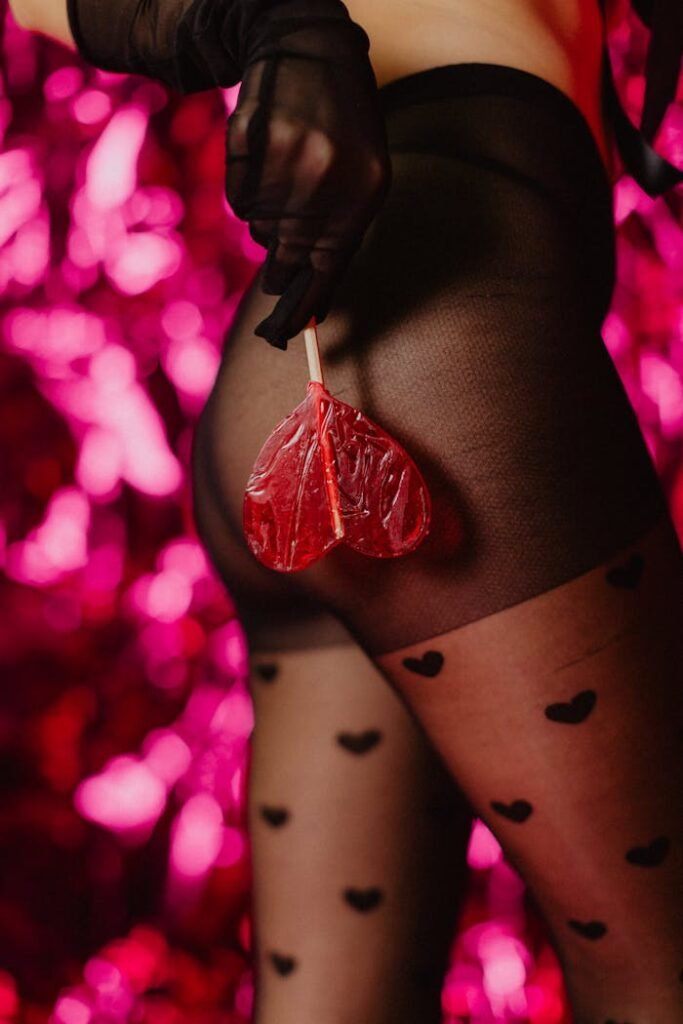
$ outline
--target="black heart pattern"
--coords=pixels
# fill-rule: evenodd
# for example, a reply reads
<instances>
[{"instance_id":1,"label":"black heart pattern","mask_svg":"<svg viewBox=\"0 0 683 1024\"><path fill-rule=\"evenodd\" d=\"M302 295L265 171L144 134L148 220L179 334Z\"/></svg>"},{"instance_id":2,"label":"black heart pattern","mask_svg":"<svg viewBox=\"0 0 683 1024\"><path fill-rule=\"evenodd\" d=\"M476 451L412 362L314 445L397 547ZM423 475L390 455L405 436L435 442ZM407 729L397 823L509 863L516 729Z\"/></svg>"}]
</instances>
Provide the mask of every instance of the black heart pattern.
<instances>
[{"instance_id":1,"label":"black heart pattern","mask_svg":"<svg viewBox=\"0 0 683 1024\"><path fill-rule=\"evenodd\" d=\"M665 835L657 838L645 846L632 848L626 853L625 857L628 862L632 864L647 867L659 866L665 858L670 848L670 841Z\"/></svg>"},{"instance_id":2,"label":"black heart pattern","mask_svg":"<svg viewBox=\"0 0 683 1024\"><path fill-rule=\"evenodd\" d=\"M607 571L606 576L607 582L616 587L630 589L635 588L638 584L642 575L644 564L644 559L640 554L635 553L623 564L612 568Z\"/></svg>"},{"instance_id":3,"label":"black heart pattern","mask_svg":"<svg viewBox=\"0 0 683 1024\"><path fill-rule=\"evenodd\" d=\"M528 819L533 810L532 806L527 800L519 799L509 804L497 801L492 801L491 806L495 811L511 821L518 823L522 823Z\"/></svg>"},{"instance_id":4,"label":"black heart pattern","mask_svg":"<svg viewBox=\"0 0 683 1024\"><path fill-rule=\"evenodd\" d=\"M261 815L264 820L274 827L278 827L286 823L289 818L289 812L286 808L270 807L263 804L260 808Z\"/></svg>"},{"instance_id":5,"label":"black heart pattern","mask_svg":"<svg viewBox=\"0 0 683 1024\"><path fill-rule=\"evenodd\" d=\"M355 909L362 912L366 912L371 910L378 906L382 899L382 891L378 888L361 889L349 888L344 891L344 899Z\"/></svg>"},{"instance_id":6,"label":"black heart pattern","mask_svg":"<svg viewBox=\"0 0 683 1024\"><path fill-rule=\"evenodd\" d=\"M296 966L296 960L291 957L285 956L275 953L270 953L270 960L278 973L283 976L290 974Z\"/></svg>"},{"instance_id":7,"label":"black heart pattern","mask_svg":"<svg viewBox=\"0 0 683 1024\"><path fill-rule=\"evenodd\" d=\"M571 918L568 922L569 926L579 934L588 939L595 940L602 938L607 933L607 928L604 923L597 921L582 922Z\"/></svg>"},{"instance_id":8,"label":"black heart pattern","mask_svg":"<svg viewBox=\"0 0 683 1024\"><path fill-rule=\"evenodd\" d=\"M433 650L429 650L422 655L421 658L407 657L402 660L402 664L410 671L426 677L435 677L441 671L444 661L444 657L440 652Z\"/></svg>"},{"instance_id":9,"label":"black heart pattern","mask_svg":"<svg viewBox=\"0 0 683 1024\"><path fill-rule=\"evenodd\" d=\"M278 666L274 663L261 663L256 665L255 666L255 671L264 682L272 682L276 677L278 673Z\"/></svg>"},{"instance_id":10,"label":"black heart pattern","mask_svg":"<svg viewBox=\"0 0 683 1024\"><path fill-rule=\"evenodd\" d=\"M549 705L545 709L545 715L549 720L564 724L580 724L587 718L595 706L597 696L594 690L585 690L575 695L570 702L565 703L561 702Z\"/></svg>"},{"instance_id":11,"label":"black heart pattern","mask_svg":"<svg viewBox=\"0 0 683 1024\"><path fill-rule=\"evenodd\" d=\"M369 751L373 748L380 742L382 735L380 731L375 729L371 729L360 733L353 733L345 732L337 734L337 742L348 751L355 754L363 754Z\"/></svg>"}]
</instances>

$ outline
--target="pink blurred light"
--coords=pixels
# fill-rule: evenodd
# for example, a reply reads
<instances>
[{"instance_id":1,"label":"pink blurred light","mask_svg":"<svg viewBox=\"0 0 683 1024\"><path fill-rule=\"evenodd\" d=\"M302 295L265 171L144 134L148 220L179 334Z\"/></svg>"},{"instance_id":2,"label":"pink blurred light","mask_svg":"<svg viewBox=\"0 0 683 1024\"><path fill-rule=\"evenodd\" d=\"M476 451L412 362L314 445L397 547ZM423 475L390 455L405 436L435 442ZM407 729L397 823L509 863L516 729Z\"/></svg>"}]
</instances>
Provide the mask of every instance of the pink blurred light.
<instances>
[{"instance_id":1,"label":"pink blurred light","mask_svg":"<svg viewBox=\"0 0 683 1024\"><path fill-rule=\"evenodd\" d=\"M145 659L147 671L153 674L156 667L167 664L168 662L180 657L182 653L182 632L178 622L166 623L157 620L153 620L140 630L138 637L138 644ZM135 587L130 591L130 597L135 601Z\"/></svg>"},{"instance_id":2,"label":"pink blurred light","mask_svg":"<svg viewBox=\"0 0 683 1024\"><path fill-rule=\"evenodd\" d=\"M48 102L56 102L70 97L81 88L83 81L83 71L78 67L71 65L64 65L48 75L44 82L43 89L45 97Z\"/></svg>"},{"instance_id":3,"label":"pink blurred light","mask_svg":"<svg viewBox=\"0 0 683 1024\"><path fill-rule=\"evenodd\" d=\"M137 107L128 106L120 109L99 136L89 156L86 169L86 195L91 205L104 210L121 205L133 194L137 178L137 162L147 129L147 119L144 112Z\"/></svg>"},{"instance_id":4,"label":"pink blurred light","mask_svg":"<svg viewBox=\"0 0 683 1024\"><path fill-rule=\"evenodd\" d=\"M33 583L50 583L85 565L87 561L87 544L86 535L90 518L90 507L84 495L76 488L62 488L53 495L48 505L43 522L29 534L26 540L10 545L7 551L7 571L11 578Z\"/></svg>"},{"instance_id":5,"label":"pink blurred light","mask_svg":"<svg viewBox=\"0 0 683 1024\"><path fill-rule=\"evenodd\" d=\"M12 119L12 103L6 98L0 98L0 146L4 141L6 132Z\"/></svg>"},{"instance_id":6,"label":"pink blurred light","mask_svg":"<svg viewBox=\"0 0 683 1024\"><path fill-rule=\"evenodd\" d=\"M227 867L237 863L242 859L246 852L247 846L244 836L238 829L231 827L227 827L223 829L223 840L221 849L216 861L217 866L223 867Z\"/></svg>"},{"instance_id":7,"label":"pink blurred light","mask_svg":"<svg viewBox=\"0 0 683 1024\"><path fill-rule=\"evenodd\" d=\"M18 184L32 178L34 174L34 157L30 150L17 147L0 153L0 192L5 193L10 186Z\"/></svg>"},{"instance_id":8,"label":"pink blurred light","mask_svg":"<svg viewBox=\"0 0 683 1024\"><path fill-rule=\"evenodd\" d=\"M108 961L101 958L95 957L86 964L84 971L84 977L88 984L93 988L101 991L114 990L120 987L123 980L123 976L120 970L115 965Z\"/></svg>"},{"instance_id":9,"label":"pink blurred light","mask_svg":"<svg viewBox=\"0 0 683 1024\"><path fill-rule=\"evenodd\" d=\"M99 260L97 253L91 243L88 233L73 224L69 233L67 245L68 256L71 263L77 268L86 269L95 267Z\"/></svg>"},{"instance_id":10,"label":"pink blurred light","mask_svg":"<svg viewBox=\"0 0 683 1024\"><path fill-rule=\"evenodd\" d=\"M104 209L92 204L89 199L86 187L74 189L72 201L72 221L70 229L71 234L80 228L87 243L87 247L95 261L105 260L114 246L119 244L126 234L126 227L120 206ZM78 253L69 249L70 257L76 261L87 258L86 247L81 243Z\"/></svg>"},{"instance_id":11,"label":"pink blurred light","mask_svg":"<svg viewBox=\"0 0 683 1024\"><path fill-rule=\"evenodd\" d=\"M86 964L84 975L86 981L93 991L95 1008L98 1017L104 1017L110 1019L127 1021L134 1002L134 997L120 969L106 959L95 957Z\"/></svg>"},{"instance_id":12,"label":"pink blurred light","mask_svg":"<svg viewBox=\"0 0 683 1024\"><path fill-rule=\"evenodd\" d=\"M211 723L212 729L236 738L248 736L254 727L254 718L253 705L248 693L234 685L216 710Z\"/></svg>"},{"instance_id":13,"label":"pink blurred light","mask_svg":"<svg viewBox=\"0 0 683 1024\"><path fill-rule=\"evenodd\" d=\"M246 796L246 772L239 766L233 774L230 784L230 795L235 805L239 807Z\"/></svg>"},{"instance_id":14,"label":"pink blurred light","mask_svg":"<svg viewBox=\"0 0 683 1024\"><path fill-rule=\"evenodd\" d=\"M497 997L508 1013L511 1019L526 1021L528 1020L528 1001L525 988L520 987L503 996Z\"/></svg>"},{"instance_id":15,"label":"pink blurred light","mask_svg":"<svg viewBox=\"0 0 683 1024\"><path fill-rule=\"evenodd\" d=\"M606 347L612 359L618 361L624 357L628 351L631 343L631 333L623 317L613 309L604 320L602 328L602 336Z\"/></svg>"},{"instance_id":16,"label":"pink blurred light","mask_svg":"<svg viewBox=\"0 0 683 1024\"><path fill-rule=\"evenodd\" d=\"M163 328L170 338L174 340L182 340L193 337L203 330L203 320L200 312L196 304L185 300L179 300L170 303L163 312L161 320Z\"/></svg>"},{"instance_id":17,"label":"pink blurred light","mask_svg":"<svg viewBox=\"0 0 683 1024\"><path fill-rule=\"evenodd\" d=\"M159 281L170 276L177 271L183 259L181 248L175 240L149 232L139 232L130 234L111 247L106 259L106 271L110 279L124 295L138 295L145 292Z\"/></svg>"},{"instance_id":18,"label":"pink blurred light","mask_svg":"<svg viewBox=\"0 0 683 1024\"><path fill-rule=\"evenodd\" d=\"M108 591L116 588L121 581L123 573L123 564L124 554L120 544L112 543L104 543L91 550L84 576L84 582L87 590L97 590Z\"/></svg>"},{"instance_id":19,"label":"pink blurred light","mask_svg":"<svg viewBox=\"0 0 683 1024\"><path fill-rule=\"evenodd\" d=\"M192 751L186 742L174 732L167 730L161 730L148 736L143 747L145 762L150 771L155 775L170 789L185 773L191 765L192 759Z\"/></svg>"},{"instance_id":20,"label":"pink blurred light","mask_svg":"<svg viewBox=\"0 0 683 1024\"><path fill-rule=\"evenodd\" d=\"M0 1017L6 1018L15 1016L19 1007L19 1000L15 981L10 974L0 968Z\"/></svg>"},{"instance_id":21,"label":"pink blurred light","mask_svg":"<svg viewBox=\"0 0 683 1024\"><path fill-rule=\"evenodd\" d=\"M82 999L72 995L65 995L58 1000L55 1006L52 1021L56 1024L89 1024L92 1017L92 1008Z\"/></svg>"},{"instance_id":22,"label":"pink blurred light","mask_svg":"<svg viewBox=\"0 0 683 1024\"><path fill-rule=\"evenodd\" d=\"M681 377L671 365L657 354L650 352L642 352L640 364L641 385L643 392L657 405L663 436L674 438L679 434L683 425L683 383Z\"/></svg>"},{"instance_id":23,"label":"pink blurred light","mask_svg":"<svg viewBox=\"0 0 683 1024\"><path fill-rule=\"evenodd\" d=\"M121 832L152 826L162 812L166 802L166 787L147 765L129 756L121 756L110 761L101 774L85 779L78 787L75 794L75 807L84 817L115 832Z\"/></svg>"},{"instance_id":24,"label":"pink blurred light","mask_svg":"<svg viewBox=\"0 0 683 1024\"><path fill-rule=\"evenodd\" d=\"M215 381L220 362L220 356L215 347L204 337L196 337L192 339L170 342L165 354L164 367L169 377L181 393L200 398L203 402L208 396Z\"/></svg>"},{"instance_id":25,"label":"pink blurred light","mask_svg":"<svg viewBox=\"0 0 683 1024\"><path fill-rule=\"evenodd\" d=\"M11 258L14 279L25 286L37 285L44 275L49 262L50 254L50 229L48 215L44 209L37 217L22 226L17 232L11 251Z\"/></svg>"},{"instance_id":26,"label":"pink blurred light","mask_svg":"<svg viewBox=\"0 0 683 1024\"><path fill-rule=\"evenodd\" d=\"M122 453L120 441L115 434L97 427L93 427L85 431L81 444L76 469L76 477L83 490L95 497L108 497L113 495L120 479L122 468Z\"/></svg>"},{"instance_id":27,"label":"pink blurred light","mask_svg":"<svg viewBox=\"0 0 683 1024\"><path fill-rule=\"evenodd\" d=\"M112 100L110 96L101 90L92 89L81 92L72 102L72 112L74 119L83 124L95 124L103 120L110 115L112 108Z\"/></svg>"},{"instance_id":28,"label":"pink blurred light","mask_svg":"<svg viewBox=\"0 0 683 1024\"><path fill-rule=\"evenodd\" d=\"M94 352L104 344L105 338L104 326L101 317L57 306L47 313L19 307L7 319L5 330L8 343L14 350L26 353L36 358L62 364Z\"/></svg>"},{"instance_id":29,"label":"pink blurred light","mask_svg":"<svg viewBox=\"0 0 683 1024\"><path fill-rule=\"evenodd\" d=\"M224 626L215 630L211 637L210 646L212 656L217 665L233 675L246 676L248 672L248 649L244 629L237 618L231 620Z\"/></svg>"},{"instance_id":30,"label":"pink blurred light","mask_svg":"<svg viewBox=\"0 0 683 1024\"><path fill-rule=\"evenodd\" d=\"M147 611L150 616L161 621L172 622L184 616L189 609L192 599L192 588L186 577L172 570L160 573L151 579L147 596Z\"/></svg>"},{"instance_id":31,"label":"pink blurred light","mask_svg":"<svg viewBox=\"0 0 683 1024\"><path fill-rule=\"evenodd\" d=\"M134 585L131 594L134 605L146 615L161 622L172 623L182 618L188 612L192 599L192 587L185 576L170 569L155 575L149 574L138 579Z\"/></svg>"},{"instance_id":32,"label":"pink blurred light","mask_svg":"<svg viewBox=\"0 0 683 1024\"><path fill-rule=\"evenodd\" d=\"M252 263L261 264L264 260L266 253L265 247L255 241L244 224L240 222L236 229L240 232L238 239L243 256ZM227 208L234 218L235 216L231 209Z\"/></svg>"},{"instance_id":33,"label":"pink blurred light","mask_svg":"<svg viewBox=\"0 0 683 1024\"><path fill-rule=\"evenodd\" d=\"M136 382L136 367L135 360L130 351L120 345L108 344L94 355L90 365L90 374L93 380L104 389L114 392L122 390L127 390Z\"/></svg>"},{"instance_id":34,"label":"pink blurred light","mask_svg":"<svg viewBox=\"0 0 683 1024\"><path fill-rule=\"evenodd\" d=\"M444 1015L451 1016L455 1018L469 1017L478 1002L481 1004L481 973L473 968L469 968L467 973L462 971L457 979L447 982L441 993L441 1005ZM464 969L468 965L462 965Z\"/></svg>"},{"instance_id":35,"label":"pink blurred light","mask_svg":"<svg viewBox=\"0 0 683 1024\"><path fill-rule=\"evenodd\" d=\"M44 522L35 533L36 542L42 549L46 557L56 567L64 571L71 570L83 566L87 559L86 533L90 518L90 507L86 497L77 488L64 488L53 496L48 506L48 514Z\"/></svg>"},{"instance_id":36,"label":"pink blurred light","mask_svg":"<svg viewBox=\"0 0 683 1024\"><path fill-rule=\"evenodd\" d=\"M35 216L40 208L42 192L41 185L35 180L29 180L16 185L8 190L0 199L0 246L4 245L20 227Z\"/></svg>"},{"instance_id":37,"label":"pink blurred light","mask_svg":"<svg viewBox=\"0 0 683 1024\"><path fill-rule=\"evenodd\" d=\"M488 870L501 860L502 854L500 845L487 827L480 819L476 818L471 831L467 853L467 862L470 867L479 870Z\"/></svg>"},{"instance_id":38,"label":"pink blurred light","mask_svg":"<svg viewBox=\"0 0 683 1024\"><path fill-rule=\"evenodd\" d=\"M188 699L182 716L183 732L191 737L198 737L210 730L217 709L221 707L225 694L226 689L204 682L194 687Z\"/></svg>"},{"instance_id":39,"label":"pink blurred light","mask_svg":"<svg viewBox=\"0 0 683 1024\"><path fill-rule=\"evenodd\" d=\"M171 570L180 573L193 583L207 575L209 571L209 566L206 554L201 546L195 541L188 538L183 538L170 542L161 554L159 561L160 567L164 570Z\"/></svg>"},{"instance_id":40,"label":"pink blurred light","mask_svg":"<svg viewBox=\"0 0 683 1024\"><path fill-rule=\"evenodd\" d=\"M484 988L489 998L507 996L523 987L526 976L526 968L519 949L526 951L522 945L512 938L491 930L482 934L479 944L479 954L483 964L484 980Z\"/></svg>"},{"instance_id":41,"label":"pink blurred light","mask_svg":"<svg viewBox=\"0 0 683 1024\"><path fill-rule=\"evenodd\" d=\"M226 286L225 278L219 267L206 266L197 268L187 276L186 280L188 296L201 303L207 330L209 317L209 307L217 307L220 303L220 314L229 323L232 319L234 312L239 301L239 292L234 290L230 296L225 296ZM220 324L215 321L212 336L216 341L220 342L221 333Z\"/></svg>"},{"instance_id":42,"label":"pink blurred light","mask_svg":"<svg viewBox=\"0 0 683 1024\"><path fill-rule=\"evenodd\" d=\"M489 905L496 907L500 915L506 917L509 926L515 921L521 927L524 920L524 914L523 899L526 887L525 883L519 874L506 859L502 858L492 869L488 882L488 897Z\"/></svg>"},{"instance_id":43,"label":"pink blurred light","mask_svg":"<svg viewBox=\"0 0 683 1024\"><path fill-rule=\"evenodd\" d=\"M565 1019L565 1009L562 997L556 992L530 985L525 991L529 1024L558 1024Z\"/></svg>"},{"instance_id":44,"label":"pink blurred light","mask_svg":"<svg viewBox=\"0 0 683 1024\"><path fill-rule=\"evenodd\" d=\"M135 362L129 351L120 346L108 345L94 355L90 365L90 379L71 382L54 390L52 398L69 413L83 420L98 424L106 431L111 431L120 445L121 459L120 477L144 493L157 496L173 493L181 486L183 479L182 469L178 461L168 448L161 417L140 384L135 382ZM83 467L89 486L97 486L98 481L93 479L91 464Z\"/></svg>"},{"instance_id":45,"label":"pink blurred light","mask_svg":"<svg viewBox=\"0 0 683 1024\"><path fill-rule=\"evenodd\" d=\"M659 203L652 217L652 226L659 255L666 265L667 271L667 278L670 273L680 272L683 265L683 232L680 224L665 204Z\"/></svg>"},{"instance_id":46,"label":"pink blurred light","mask_svg":"<svg viewBox=\"0 0 683 1024\"><path fill-rule=\"evenodd\" d=\"M625 175L615 186L613 190L613 206L615 225L620 226L632 212L645 212L647 207L652 201L639 187L634 180Z\"/></svg>"},{"instance_id":47,"label":"pink blurred light","mask_svg":"<svg viewBox=\"0 0 683 1024\"><path fill-rule=\"evenodd\" d=\"M168 955L168 945L164 936L159 932L146 925L136 925L127 938L117 940L107 946L105 952L107 960L118 967L121 971L129 988L135 993L140 993L160 982L164 977L165 962Z\"/></svg>"},{"instance_id":48,"label":"pink blurred light","mask_svg":"<svg viewBox=\"0 0 683 1024\"><path fill-rule=\"evenodd\" d=\"M251 1019L254 1006L254 986L251 978L241 982L237 989L234 999L235 1010L247 1020Z\"/></svg>"},{"instance_id":49,"label":"pink blurred light","mask_svg":"<svg viewBox=\"0 0 683 1024\"><path fill-rule=\"evenodd\" d=\"M170 855L170 861L174 871L179 875L191 879L197 879L205 875L214 864L221 851L223 843L223 815L220 806L210 794L201 793L192 797L186 802L174 824Z\"/></svg>"},{"instance_id":50,"label":"pink blurred light","mask_svg":"<svg viewBox=\"0 0 683 1024\"><path fill-rule=\"evenodd\" d=\"M164 227L173 227L183 218L185 208L181 198L178 194L169 188L157 185L152 185L137 188L126 205L123 213L128 227L142 222L149 226Z\"/></svg>"}]
</instances>

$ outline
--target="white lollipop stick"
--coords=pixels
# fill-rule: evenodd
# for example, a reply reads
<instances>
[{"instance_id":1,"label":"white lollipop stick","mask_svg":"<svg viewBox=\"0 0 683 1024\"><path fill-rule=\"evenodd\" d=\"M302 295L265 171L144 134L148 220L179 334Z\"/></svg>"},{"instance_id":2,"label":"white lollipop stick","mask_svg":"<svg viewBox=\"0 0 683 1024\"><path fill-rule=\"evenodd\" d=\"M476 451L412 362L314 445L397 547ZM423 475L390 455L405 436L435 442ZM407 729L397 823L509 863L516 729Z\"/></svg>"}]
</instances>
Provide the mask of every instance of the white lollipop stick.
<instances>
[{"instance_id":1,"label":"white lollipop stick","mask_svg":"<svg viewBox=\"0 0 683 1024\"><path fill-rule=\"evenodd\" d=\"M344 530L342 518L339 489L332 446L328 433L324 426L322 414L322 396L320 396L317 408L318 414L318 430L323 458L324 478L330 509L335 537L339 539L344 536ZM315 320L313 316L304 331L310 381L321 384L324 389L324 383Z\"/></svg>"},{"instance_id":2,"label":"white lollipop stick","mask_svg":"<svg viewBox=\"0 0 683 1024\"><path fill-rule=\"evenodd\" d=\"M318 382L324 386L324 383L318 343L315 319L311 318L309 324L304 330L304 334L310 379Z\"/></svg>"}]
</instances>

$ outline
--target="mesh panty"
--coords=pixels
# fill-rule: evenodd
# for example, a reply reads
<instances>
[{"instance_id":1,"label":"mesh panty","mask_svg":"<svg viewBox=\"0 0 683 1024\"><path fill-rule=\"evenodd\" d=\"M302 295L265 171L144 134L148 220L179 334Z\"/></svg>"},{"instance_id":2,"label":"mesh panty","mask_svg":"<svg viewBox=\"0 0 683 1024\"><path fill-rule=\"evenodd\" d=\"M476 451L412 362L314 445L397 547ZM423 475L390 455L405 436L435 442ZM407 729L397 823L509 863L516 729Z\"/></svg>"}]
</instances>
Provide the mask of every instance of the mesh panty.
<instances>
[{"instance_id":1,"label":"mesh panty","mask_svg":"<svg viewBox=\"0 0 683 1024\"><path fill-rule=\"evenodd\" d=\"M632 409L600 333L614 284L614 232L610 188L590 128L570 100L547 82L512 68L476 64L438 68L394 82L383 90L394 176L392 192L355 258L320 334L328 388L393 433L419 463L432 493L434 514L432 533L414 554L392 561L369 560L342 546L295 578L267 577L294 606L296 596L335 613L394 686L479 814L486 820L526 879L556 942L579 1024L676 1024L683 1021L683 819L682 556L664 496ZM303 343L278 357L252 333L272 303L254 287L244 297L203 422L208 472L226 531L241 544L241 496L257 454L269 432L302 399L307 377ZM216 531L208 541L219 554L223 537ZM286 737L295 750L298 725Z\"/></svg>"},{"instance_id":2,"label":"mesh panty","mask_svg":"<svg viewBox=\"0 0 683 1024\"><path fill-rule=\"evenodd\" d=\"M600 334L614 284L614 231L610 188L593 136L579 111L564 94L540 78L505 66L464 64L435 69L392 82L383 89L393 173L392 191L355 258L320 333L327 384L332 394L362 410L400 440L422 469L432 495L434 515L430 535L413 554L394 560L370 559L343 545L287 582L332 609L373 656L481 618L567 581L618 551L668 512L632 407ZM275 425L303 398L308 373L302 336L281 354L260 343L252 330L273 303L254 286L244 296L204 418L215 484L228 528L240 538L243 491L261 445Z\"/></svg>"}]
</instances>

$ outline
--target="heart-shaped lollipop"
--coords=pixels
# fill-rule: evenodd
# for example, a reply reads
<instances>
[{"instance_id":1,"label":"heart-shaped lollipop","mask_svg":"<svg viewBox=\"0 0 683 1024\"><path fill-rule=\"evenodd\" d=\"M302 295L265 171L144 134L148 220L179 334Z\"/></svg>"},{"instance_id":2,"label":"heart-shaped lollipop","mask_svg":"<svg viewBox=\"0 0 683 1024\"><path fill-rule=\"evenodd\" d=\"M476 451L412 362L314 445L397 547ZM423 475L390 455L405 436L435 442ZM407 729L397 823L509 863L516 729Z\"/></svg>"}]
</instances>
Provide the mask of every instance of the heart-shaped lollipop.
<instances>
[{"instance_id":1,"label":"heart-shaped lollipop","mask_svg":"<svg viewBox=\"0 0 683 1024\"><path fill-rule=\"evenodd\" d=\"M380 558L398 557L415 549L428 533L431 509L429 492L417 466L399 443L363 413L329 394L324 386L314 319L304 331L310 378L305 399L273 430L259 453L245 490L243 509L244 532L251 552L267 567L284 572L299 571L324 556L332 548L343 541L362 554Z\"/></svg>"}]
</instances>

